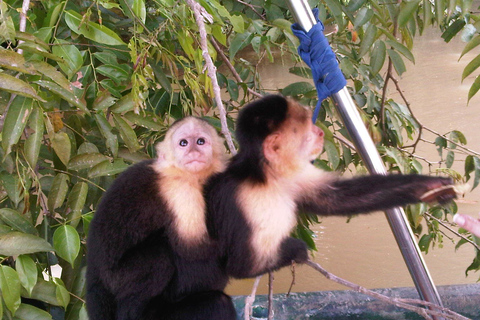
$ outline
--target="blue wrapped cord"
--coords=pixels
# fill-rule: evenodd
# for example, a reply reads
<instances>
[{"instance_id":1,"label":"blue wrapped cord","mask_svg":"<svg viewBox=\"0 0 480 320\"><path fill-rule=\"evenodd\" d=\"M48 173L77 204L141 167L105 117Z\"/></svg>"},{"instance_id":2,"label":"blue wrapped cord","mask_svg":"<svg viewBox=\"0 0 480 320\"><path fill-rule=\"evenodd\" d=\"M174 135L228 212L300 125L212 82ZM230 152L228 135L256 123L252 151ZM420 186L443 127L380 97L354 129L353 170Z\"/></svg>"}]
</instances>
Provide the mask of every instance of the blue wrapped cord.
<instances>
[{"instance_id":1,"label":"blue wrapped cord","mask_svg":"<svg viewBox=\"0 0 480 320\"><path fill-rule=\"evenodd\" d=\"M292 30L294 34L300 40L300 44L298 48L298 52L302 59L311 69L314 82L318 96L318 102L313 115L313 122L315 122L319 114L321 103L324 99L333 94L339 92L342 88L346 86L346 80L339 67L336 57L323 33L324 26L318 18L318 9L313 9L313 14L318 22L307 32L297 23L292 24Z\"/></svg>"}]
</instances>

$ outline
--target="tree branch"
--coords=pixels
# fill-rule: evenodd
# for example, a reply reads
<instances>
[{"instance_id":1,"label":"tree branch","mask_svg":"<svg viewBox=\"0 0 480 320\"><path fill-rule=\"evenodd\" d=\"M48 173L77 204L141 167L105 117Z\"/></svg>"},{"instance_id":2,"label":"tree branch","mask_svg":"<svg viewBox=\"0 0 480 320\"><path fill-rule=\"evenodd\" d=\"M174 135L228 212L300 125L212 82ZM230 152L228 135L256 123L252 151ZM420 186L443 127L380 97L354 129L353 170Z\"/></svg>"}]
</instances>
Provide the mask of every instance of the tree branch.
<instances>
[{"instance_id":1,"label":"tree branch","mask_svg":"<svg viewBox=\"0 0 480 320\"><path fill-rule=\"evenodd\" d=\"M255 297L256 293L260 280L262 276L259 276L255 278L255 281L252 290L251 294L245 299L244 318L244 320L250 320L250 317L252 312L253 302L255 301Z\"/></svg>"},{"instance_id":2,"label":"tree branch","mask_svg":"<svg viewBox=\"0 0 480 320\"><path fill-rule=\"evenodd\" d=\"M200 4L193 0L186 0L187 5L188 4L192 11L199 29L200 39L200 44L202 51L202 55L205 61L207 69L207 73L212 82L213 89L216 103L220 113L220 118L222 129L222 133L226 140L228 146L231 153L235 155L236 151L228 126L226 116L227 114L221 99L221 93L216 74L216 68L211 57L208 52L207 34L204 21L204 16L210 16Z\"/></svg>"},{"instance_id":3,"label":"tree branch","mask_svg":"<svg viewBox=\"0 0 480 320\"><path fill-rule=\"evenodd\" d=\"M417 313L427 319L432 319L432 316L437 316L444 319L457 320L469 320L465 317L448 309L426 301L411 299L401 299L389 297L373 291L338 277L330 273L318 264L310 260L305 263L314 269L318 271L328 279L352 289L357 292L362 293L382 301ZM431 309L427 309L412 305L412 304L416 304L428 307Z\"/></svg>"}]
</instances>

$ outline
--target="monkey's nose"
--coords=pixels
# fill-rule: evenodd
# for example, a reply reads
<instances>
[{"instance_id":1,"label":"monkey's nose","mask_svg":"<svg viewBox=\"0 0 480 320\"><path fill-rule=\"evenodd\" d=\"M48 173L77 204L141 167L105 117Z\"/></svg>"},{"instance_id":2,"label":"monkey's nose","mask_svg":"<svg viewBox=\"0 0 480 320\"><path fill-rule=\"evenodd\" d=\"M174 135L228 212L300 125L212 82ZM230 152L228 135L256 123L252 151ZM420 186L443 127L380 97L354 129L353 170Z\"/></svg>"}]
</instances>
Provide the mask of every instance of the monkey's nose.
<instances>
[{"instance_id":1,"label":"monkey's nose","mask_svg":"<svg viewBox=\"0 0 480 320\"><path fill-rule=\"evenodd\" d=\"M314 133L320 137L323 137L324 135L324 134L323 130L322 130L316 126L313 126L313 129Z\"/></svg>"}]
</instances>

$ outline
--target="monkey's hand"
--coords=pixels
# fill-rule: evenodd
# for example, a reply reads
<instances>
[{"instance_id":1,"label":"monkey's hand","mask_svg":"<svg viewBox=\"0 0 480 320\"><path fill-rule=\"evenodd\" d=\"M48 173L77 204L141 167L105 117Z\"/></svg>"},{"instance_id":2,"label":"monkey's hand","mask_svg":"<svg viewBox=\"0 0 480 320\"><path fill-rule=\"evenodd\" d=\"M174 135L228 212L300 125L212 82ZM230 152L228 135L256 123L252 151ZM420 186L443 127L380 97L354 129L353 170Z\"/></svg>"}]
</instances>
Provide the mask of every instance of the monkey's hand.
<instances>
[{"instance_id":1,"label":"monkey's hand","mask_svg":"<svg viewBox=\"0 0 480 320\"><path fill-rule=\"evenodd\" d=\"M308 254L308 250L306 244L301 240L289 237L282 243L281 254L281 261L282 267L289 265L293 260L297 263L304 263L309 259Z\"/></svg>"},{"instance_id":2,"label":"monkey's hand","mask_svg":"<svg viewBox=\"0 0 480 320\"><path fill-rule=\"evenodd\" d=\"M454 185L452 179L442 178L430 180L426 187L429 188L418 198L422 201L428 203L438 203L443 204L448 202L462 195L466 192L469 187L468 185Z\"/></svg>"}]
</instances>

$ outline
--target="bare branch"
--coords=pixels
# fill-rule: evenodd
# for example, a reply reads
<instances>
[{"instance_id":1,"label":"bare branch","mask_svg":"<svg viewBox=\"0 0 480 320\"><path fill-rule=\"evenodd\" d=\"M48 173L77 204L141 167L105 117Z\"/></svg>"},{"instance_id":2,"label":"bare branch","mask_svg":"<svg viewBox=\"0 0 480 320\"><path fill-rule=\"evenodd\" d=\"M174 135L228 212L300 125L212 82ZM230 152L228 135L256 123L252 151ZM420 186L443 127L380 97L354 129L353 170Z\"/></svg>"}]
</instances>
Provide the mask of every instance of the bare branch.
<instances>
[{"instance_id":1,"label":"bare branch","mask_svg":"<svg viewBox=\"0 0 480 320\"><path fill-rule=\"evenodd\" d=\"M221 93L216 74L216 68L211 57L208 52L207 34L204 21L204 16L210 16L207 12L200 4L193 0L186 0L187 5L188 4L192 11L199 29L200 39L200 44L202 51L202 55L205 61L207 69L207 73L212 82L213 89L216 103L220 113L220 118L222 129L222 133L226 140L231 153L236 155L236 149L234 145L233 140L228 129L226 114L227 116L226 110L221 99Z\"/></svg>"},{"instance_id":2,"label":"bare branch","mask_svg":"<svg viewBox=\"0 0 480 320\"><path fill-rule=\"evenodd\" d=\"M437 316L444 319L457 320L467 320L469 319L444 307L432 303L419 300L409 299L408 300L389 297L373 291L338 277L330 273L318 264L310 260L307 260L306 264L321 273L328 279L352 289L357 292L365 294L387 303L415 312L427 319L432 319L432 316ZM417 304L431 308L427 309L412 305L411 304Z\"/></svg>"},{"instance_id":3,"label":"bare branch","mask_svg":"<svg viewBox=\"0 0 480 320\"><path fill-rule=\"evenodd\" d=\"M268 315L267 319L269 320L273 320L274 319L273 300L273 286L274 276L272 271L270 271L269 274L269 285L268 304Z\"/></svg>"},{"instance_id":4,"label":"bare branch","mask_svg":"<svg viewBox=\"0 0 480 320\"><path fill-rule=\"evenodd\" d=\"M244 316L244 320L250 320L250 317L252 312L253 302L255 301L255 297L256 293L260 280L262 276L259 276L255 278L255 281L252 290L251 294L248 296L247 297L245 301Z\"/></svg>"}]
</instances>

